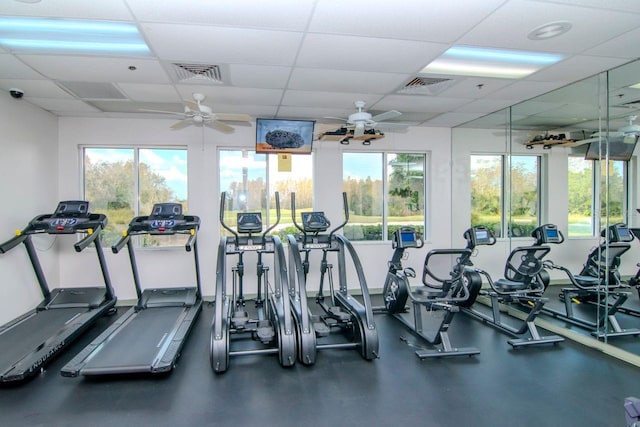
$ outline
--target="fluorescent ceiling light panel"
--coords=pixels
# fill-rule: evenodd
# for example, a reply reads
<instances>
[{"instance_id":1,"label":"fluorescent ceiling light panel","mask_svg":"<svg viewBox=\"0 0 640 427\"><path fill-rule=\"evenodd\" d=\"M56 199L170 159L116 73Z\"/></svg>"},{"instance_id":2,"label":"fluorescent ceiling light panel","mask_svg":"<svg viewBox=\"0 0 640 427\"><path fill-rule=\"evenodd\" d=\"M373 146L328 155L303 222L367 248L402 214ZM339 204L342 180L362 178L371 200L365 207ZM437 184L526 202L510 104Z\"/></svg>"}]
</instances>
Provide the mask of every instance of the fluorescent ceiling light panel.
<instances>
[{"instance_id":1,"label":"fluorescent ceiling light panel","mask_svg":"<svg viewBox=\"0 0 640 427\"><path fill-rule=\"evenodd\" d=\"M449 49L438 58L422 69L421 73L503 78L515 79L525 77L547 66L555 63L563 59L563 55L497 49L493 49L459 46L454 46Z\"/></svg>"},{"instance_id":2,"label":"fluorescent ceiling light panel","mask_svg":"<svg viewBox=\"0 0 640 427\"><path fill-rule=\"evenodd\" d=\"M16 53L49 53L72 54L76 53L89 55L93 54L127 56L150 56L151 52L134 24L117 22L75 20L53 19L22 18L0 17L0 45Z\"/></svg>"},{"instance_id":3,"label":"fluorescent ceiling light panel","mask_svg":"<svg viewBox=\"0 0 640 427\"><path fill-rule=\"evenodd\" d=\"M640 82L629 86L629 88L638 89L640 89Z\"/></svg>"}]
</instances>

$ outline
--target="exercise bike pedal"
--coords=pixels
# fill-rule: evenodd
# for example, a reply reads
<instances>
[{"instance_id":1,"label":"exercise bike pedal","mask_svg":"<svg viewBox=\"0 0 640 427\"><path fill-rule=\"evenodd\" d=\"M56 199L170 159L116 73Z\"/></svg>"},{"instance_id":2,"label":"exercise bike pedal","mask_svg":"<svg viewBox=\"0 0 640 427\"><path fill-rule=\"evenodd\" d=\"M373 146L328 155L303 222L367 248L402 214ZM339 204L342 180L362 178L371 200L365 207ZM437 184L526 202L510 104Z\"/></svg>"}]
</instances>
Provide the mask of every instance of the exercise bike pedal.
<instances>
[{"instance_id":1,"label":"exercise bike pedal","mask_svg":"<svg viewBox=\"0 0 640 427\"><path fill-rule=\"evenodd\" d=\"M348 313L344 311L342 311L341 307L336 306L332 306L328 308L328 314L333 318L339 321L344 322L351 320L351 314Z\"/></svg>"},{"instance_id":2,"label":"exercise bike pedal","mask_svg":"<svg viewBox=\"0 0 640 427\"><path fill-rule=\"evenodd\" d=\"M271 342L275 336L275 332L273 327L270 321L266 320L261 320L263 321L258 322L256 333L258 338L262 343L267 344Z\"/></svg>"}]
</instances>

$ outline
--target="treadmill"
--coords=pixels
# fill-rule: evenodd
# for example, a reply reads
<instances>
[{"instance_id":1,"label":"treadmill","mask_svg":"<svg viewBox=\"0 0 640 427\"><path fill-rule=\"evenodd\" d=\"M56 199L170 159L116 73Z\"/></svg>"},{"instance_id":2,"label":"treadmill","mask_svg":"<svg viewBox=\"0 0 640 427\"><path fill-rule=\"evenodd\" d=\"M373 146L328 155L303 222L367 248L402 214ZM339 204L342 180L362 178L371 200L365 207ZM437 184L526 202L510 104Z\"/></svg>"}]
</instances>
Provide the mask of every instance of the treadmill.
<instances>
[{"instance_id":1,"label":"treadmill","mask_svg":"<svg viewBox=\"0 0 640 427\"><path fill-rule=\"evenodd\" d=\"M43 296L42 302L35 308L0 327L0 383L8 384L23 381L41 372L49 361L61 352L101 316L108 313L113 313L116 300L110 280L99 236L107 223L107 217L102 214L93 214L89 212L89 203L85 201L63 201L58 204L55 213L39 215L29 222L26 228L17 232L16 236L0 245L0 254L4 254L22 243L25 247ZM86 236L73 245L77 253L94 243L105 285L93 287L75 287L50 289L43 272L36 250L32 241L32 236L43 233L58 235L82 234Z\"/></svg>"},{"instance_id":2,"label":"treadmill","mask_svg":"<svg viewBox=\"0 0 640 427\"><path fill-rule=\"evenodd\" d=\"M113 253L118 253L126 244L128 251L138 299L136 305L132 307L62 368L61 374L68 377L143 374L157 374L170 372L175 366L181 350L202 308L202 298L196 237L200 222L199 216L183 215L181 203L160 203L153 206L151 215L135 217L130 223L128 229L117 243L112 246ZM170 287L142 289L139 277L131 236L149 235L155 238L162 236L172 236L177 234L183 234L188 236L185 246L186 251L194 253L196 285L189 287Z\"/></svg>"}]
</instances>

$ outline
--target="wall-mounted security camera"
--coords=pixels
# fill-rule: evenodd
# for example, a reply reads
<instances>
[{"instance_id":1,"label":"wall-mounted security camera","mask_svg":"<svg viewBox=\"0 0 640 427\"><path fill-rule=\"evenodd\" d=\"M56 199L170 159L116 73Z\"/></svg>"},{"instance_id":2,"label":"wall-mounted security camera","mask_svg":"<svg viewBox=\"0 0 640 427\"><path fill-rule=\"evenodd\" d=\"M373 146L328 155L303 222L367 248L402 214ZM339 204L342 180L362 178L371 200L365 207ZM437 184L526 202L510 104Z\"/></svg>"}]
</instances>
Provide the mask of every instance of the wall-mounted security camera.
<instances>
[{"instance_id":1,"label":"wall-mounted security camera","mask_svg":"<svg viewBox=\"0 0 640 427\"><path fill-rule=\"evenodd\" d=\"M11 96L16 99L19 99L23 97L24 93L25 92L20 89L16 88L11 88L9 91Z\"/></svg>"}]
</instances>

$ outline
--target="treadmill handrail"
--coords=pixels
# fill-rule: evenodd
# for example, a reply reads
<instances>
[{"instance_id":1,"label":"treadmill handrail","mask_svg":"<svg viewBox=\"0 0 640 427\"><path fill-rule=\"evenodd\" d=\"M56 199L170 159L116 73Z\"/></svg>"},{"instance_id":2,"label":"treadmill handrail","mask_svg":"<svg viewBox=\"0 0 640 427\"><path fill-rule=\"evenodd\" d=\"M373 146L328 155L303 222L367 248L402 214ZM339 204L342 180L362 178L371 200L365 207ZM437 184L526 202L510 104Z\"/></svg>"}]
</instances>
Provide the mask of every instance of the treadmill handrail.
<instances>
[{"instance_id":1,"label":"treadmill handrail","mask_svg":"<svg viewBox=\"0 0 640 427\"><path fill-rule=\"evenodd\" d=\"M130 239L131 237L129 233L127 232L128 233L123 233L123 235L117 242L113 244L111 248L113 253L116 254L125 246Z\"/></svg>"},{"instance_id":2,"label":"treadmill handrail","mask_svg":"<svg viewBox=\"0 0 640 427\"><path fill-rule=\"evenodd\" d=\"M18 234L0 245L0 253L2 254L6 253L12 249L25 241L28 237L28 235L23 233L24 232L18 232L21 234Z\"/></svg>"},{"instance_id":3,"label":"treadmill handrail","mask_svg":"<svg viewBox=\"0 0 640 427\"><path fill-rule=\"evenodd\" d=\"M97 228L93 229L87 230L87 236L82 239L74 244L74 248L76 252L80 252L88 246L98 238L99 238L100 232L102 230L102 226L98 224Z\"/></svg>"}]
</instances>

